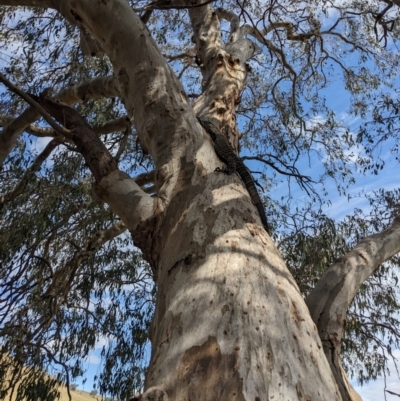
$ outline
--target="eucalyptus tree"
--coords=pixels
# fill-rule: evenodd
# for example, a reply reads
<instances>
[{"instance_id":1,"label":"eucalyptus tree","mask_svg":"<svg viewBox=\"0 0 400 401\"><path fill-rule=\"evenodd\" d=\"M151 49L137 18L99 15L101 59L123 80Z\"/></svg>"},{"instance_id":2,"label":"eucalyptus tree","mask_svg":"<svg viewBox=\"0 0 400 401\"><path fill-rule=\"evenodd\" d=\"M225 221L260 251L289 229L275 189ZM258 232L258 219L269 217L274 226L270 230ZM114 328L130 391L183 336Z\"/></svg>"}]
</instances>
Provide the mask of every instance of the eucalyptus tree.
<instances>
[{"instance_id":1,"label":"eucalyptus tree","mask_svg":"<svg viewBox=\"0 0 400 401\"><path fill-rule=\"evenodd\" d=\"M267 1L227 2L170 0L150 3L119 0L0 0L2 20L2 83L9 89L2 91L0 158L2 166L0 246L1 264L2 393L22 379L17 397L37 398L38 383L51 394L40 368L57 373L57 379L68 382L83 373L82 361L103 337L109 341L102 351L104 366L99 380L101 392L124 396L140 385L145 370L142 400L359 400L342 367L341 346L346 345L347 366L358 344L368 344L368 337L378 342L377 327L384 327L398 344L395 313L398 308L395 291L378 299L376 287L367 285L374 295L373 306L384 304L391 321L386 326L359 302L349 313L348 336L344 337L346 317L354 298L367 300L365 281L374 274L390 283L388 262L400 249L400 219L397 215L398 193L382 194L388 221L376 219L366 228L365 219L352 216L338 228L319 212L327 198L326 187L330 181L344 197L358 167L377 173L385 164L373 156L373 145L357 157L352 152L354 145L395 138L395 129L388 124L387 136L379 139L379 101L394 105L392 90L398 71L396 3ZM240 177L216 172L224 166L197 117L210 122L228 139L232 150L261 168L266 212L275 233L269 237ZM356 137L331 108L332 89L350 94L352 113L373 118ZM373 377L386 366L382 360L378 369L365 362L366 378ZM148 369L143 356L147 337L152 348ZM366 319L376 330L359 331ZM375 112L369 104L377 98ZM304 199L301 211L297 198Z\"/></svg>"}]
</instances>

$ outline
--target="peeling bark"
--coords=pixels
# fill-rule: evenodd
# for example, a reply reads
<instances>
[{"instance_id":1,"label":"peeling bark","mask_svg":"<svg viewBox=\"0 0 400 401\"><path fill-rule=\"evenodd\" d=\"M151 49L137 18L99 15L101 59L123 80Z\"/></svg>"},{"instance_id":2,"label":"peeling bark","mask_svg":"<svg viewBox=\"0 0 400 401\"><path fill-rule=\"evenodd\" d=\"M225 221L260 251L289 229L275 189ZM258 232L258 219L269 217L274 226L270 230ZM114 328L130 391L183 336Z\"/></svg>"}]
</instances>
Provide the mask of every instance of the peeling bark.
<instances>
[{"instance_id":1,"label":"peeling bark","mask_svg":"<svg viewBox=\"0 0 400 401\"><path fill-rule=\"evenodd\" d=\"M282 399L297 400L341 400L340 396L314 324L296 285L271 240L257 223L257 211L251 205L247 191L238 177L221 175L214 172L219 163L208 139L203 136L193 112L217 120L236 149L238 137L234 116L234 108L246 79L246 57L252 54L254 46L244 37L225 46L220 39L218 15L209 6L190 10L198 51L203 61L204 93L192 109L178 81L169 68L143 24L124 1L105 2L81 1L64 1L59 7L61 13L72 13L78 25L83 24L101 43L112 62L119 82L121 97L130 117L134 117L142 146L152 155L156 166L155 185L157 192L154 204L145 203L147 198L131 187L133 181L116 171L101 179L101 195L123 219L126 225L129 218L139 223L133 234L135 243L142 251L151 264L158 287L156 310L150 333L153 348L143 399L240 400ZM142 220L138 212L151 209L155 221Z\"/></svg>"},{"instance_id":2,"label":"peeling bark","mask_svg":"<svg viewBox=\"0 0 400 401\"><path fill-rule=\"evenodd\" d=\"M233 148L237 152L239 135L235 119L235 109L246 82L248 61L256 47L245 35L249 33L275 51L254 27L240 27L238 17L225 9L214 10L210 4L189 10L197 53L203 78L203 92L192 106L144 24L125 0L77 0L33 1L29 4L53 6L70 21L91 34L110 58L114 68L115 78L110 79L108 92L118 92L126 108L129 119L134 118L141 146L153 156L155 172L134 180L120 170L91 133L85 140L87 126L79 137L73 137L96 178L96 192L123 220L121 229L130 228L135 242L151 265L158 288L155 313L150 332L152 354L142 400L236 400L259 401L266 399L283 400L315 400L322 401L359 400L341 369L339 354L346 312L359 286L383 260L399 250L399 219L385 232L364 241L350 254L331 267L305 303L294 281L271 239L258 224L258 215L239 177L216 174L215 168L221 166L212 145L197 123L196 114L213 121L227 136ZM219 23L222 17L231 23L229 42L222 43ZM312 34L295 35L286 22L277 22L274 27L283 27L294 41ZM139 186L152 183L153 198L149 196ZM81 93L70 91L70 102L83 100ZM29 115L13 122L20 128L33 116ZM183 1L172 1L173 5L184 5ZM277 49L285 66L285 55ZM97 143L98 147L92 150L91 143Z\"/></svg>"},{"instance_id":3,"label":"peeling bark","mask_svg":"<svg viewBox=\"0 0 400 401\"><path fill-rule=\"evenodd\" d=\"M235 109L240 100L240 94L245 85L248 68L246 62L253 53L255 48L253 43L245 38L238 38L238 22L228 13L220 9L216 13L210 5L203 8L189 10L194 34L194 39L203 76L203 92L193 105L195 112L204 118L213 122L221 131L225 133L233 149L238 152L239 133L236 124ZM229 42L226 46L222 43L220 32L220 21L218 17L230 18L232 27Z\"/></svg>"}]
</instances>

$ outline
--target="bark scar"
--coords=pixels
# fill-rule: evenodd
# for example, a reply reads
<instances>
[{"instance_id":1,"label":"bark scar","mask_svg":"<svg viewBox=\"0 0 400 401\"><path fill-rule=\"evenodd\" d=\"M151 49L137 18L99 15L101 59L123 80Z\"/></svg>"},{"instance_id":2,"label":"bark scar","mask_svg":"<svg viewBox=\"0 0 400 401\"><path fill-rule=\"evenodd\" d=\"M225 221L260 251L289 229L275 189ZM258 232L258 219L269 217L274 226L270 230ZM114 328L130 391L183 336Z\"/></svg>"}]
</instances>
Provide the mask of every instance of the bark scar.
<instances>
[{"instance_id":1,"label":"bark scar","mask_svg":"<svg viewBox=\"0 0 400 401\"><path fill-rule=\"evenodd\" d=\"M72 9L70 9L70 12L73 17L80 23L83 23L84 20L83 19L77 12Z\"/></svg>"}]
</instances>

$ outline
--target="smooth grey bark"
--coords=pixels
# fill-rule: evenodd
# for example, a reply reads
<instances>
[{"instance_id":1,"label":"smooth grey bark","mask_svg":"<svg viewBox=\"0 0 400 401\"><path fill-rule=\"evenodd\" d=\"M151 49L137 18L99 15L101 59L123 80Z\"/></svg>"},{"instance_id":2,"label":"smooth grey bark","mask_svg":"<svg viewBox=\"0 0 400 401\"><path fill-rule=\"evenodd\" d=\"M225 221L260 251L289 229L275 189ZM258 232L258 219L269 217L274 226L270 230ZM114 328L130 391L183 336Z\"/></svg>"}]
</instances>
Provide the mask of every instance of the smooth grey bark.
<instances>
[{"instance_id":1,"label":"smooth grey bark","mask_svg":"<svg viewBox=\"0 0 400 401\"><path fill-rule=\"evenodd\" d=\"M129 115L134 117L141 144L150 152L156 164L154 221L145 221L133 231L136 245L140 247L151 264L158 284L157 307L150 335L153 351L143 399L159 396L172 399L190 398L194 400L255 399L261 398L339 400L340 396L314 327L298 289L272 242L261 226L257 212L252 206L247 192L237 177L225 177L214 173L215 167L220 165L205 134L197 123L194 112L180 86L145 27L123 0L110 3L81 0L59 3L59 11L75 16L77 25L83 21L111 59L121 87L121 96ZM237 41L228 48L220 41L219 18L208 5L203 9L190 10L204 61L205 91L213 87L194 107L196 112L219 121L222 129L236 127L232 118L236 99L243 87L246 71L241 44ZM139 212L124 195L115 190L122 180L117 171L98 184L98 192L125 221ZM251 45L250 41L242 37L244 44ZM287 330L287 335L276 335Z\"/></svg>"},{"instance_id":2,"label":"smooth grey bark","mask_svg":"<svg viewBox=\"0 0 400 401\"><path fill-rule=\"evenodd\" d=\"M340 357L341 344L345 327L347 312L362 283L378 269L380 265L400 251L400 216L397 216L390 227L378 234L373 235L360 241L356 247L333 264L319 280L315 288L305 300L316 325L326 354L339 386L343 400L360 400L359 396L356 395L343 370Z\"/></svg>"},{"instance_id":3,"label":"smooth grey bark","mask_svg":"<svg viewBox=\"0 0 400 401\"><path fill-rule=\"evenodd\" d=\"M258 33L248 27L240 28L235 16L224 10L214 11L210 5L190 10L195 42L202 62L203 92L192 108L180 84L168 66L146 28L125 1L62 0L51 3L70 21L87 29L100 43L112 62L119 85L121 96L130 118L134 117L142 146L152 155L156 166L154 180L156 196L152 199L129 177L117 169L97 183L97 192L123 220L152 266L158 288L156 311L150 334L153 350L143 400L161 397L168 399L214 400L219 399L260 400L265 397L286 400L337 400L358 398L343 398L338 388L345 379L334 375L325 355L316 327L292 277L271 240L262 228L257 214L241 181L235 176L227 177L215 174L214 169L221 164L212 150L212 146L195 119L195 113L215 121L236 149L238 137L234 114L237 99L246 82L246 59L252 55L255 47L245 36L249 32L256 37ZM232 24L229 44L221 43L219 18L225 18Z\"/></svg>"}]
</instances>

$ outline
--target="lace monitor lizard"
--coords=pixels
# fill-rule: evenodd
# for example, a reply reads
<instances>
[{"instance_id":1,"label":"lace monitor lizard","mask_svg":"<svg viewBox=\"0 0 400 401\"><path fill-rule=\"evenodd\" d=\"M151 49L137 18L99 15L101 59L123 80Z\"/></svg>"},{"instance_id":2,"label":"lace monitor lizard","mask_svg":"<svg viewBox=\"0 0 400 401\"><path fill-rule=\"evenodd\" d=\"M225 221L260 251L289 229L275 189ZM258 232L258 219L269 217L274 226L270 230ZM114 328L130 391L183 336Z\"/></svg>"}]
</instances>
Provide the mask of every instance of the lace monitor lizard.
<instances>
[{"instance_id":1,"label":"lace monitor lizard","mask_svg":"<svg viewBox=\"0 0 400 401\"><path fill-rule=\"evenodd\" d=\"M237 172L246 186L252 201L255 205L259 213L263 225L268 234L270 234L270 230L262 203L253 179L249 171L241 159L237 156L226 138L211 122L203 120L197 117L198 120L201 125L210 136L213 141L214 146L217 156L226 164L226 168L224 169L217 168L216 171L219 171L229 175L235 172Z\"/></svg>"}]
</instances>

